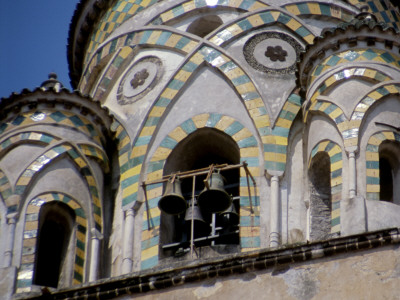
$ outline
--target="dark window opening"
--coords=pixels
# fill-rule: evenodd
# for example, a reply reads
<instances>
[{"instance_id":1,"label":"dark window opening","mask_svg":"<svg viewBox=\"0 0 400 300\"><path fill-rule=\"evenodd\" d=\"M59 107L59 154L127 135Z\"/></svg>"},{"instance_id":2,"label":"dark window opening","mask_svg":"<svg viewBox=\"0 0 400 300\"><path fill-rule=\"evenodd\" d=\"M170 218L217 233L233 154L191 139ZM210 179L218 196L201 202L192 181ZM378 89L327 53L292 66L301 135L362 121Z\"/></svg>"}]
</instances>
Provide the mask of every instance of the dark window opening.
<instances>
[{"instance_id":1,"label":"dark window opening","mask_svg":"<svg viewBox=\"0 0 400 300\"><path fill-rule=\"evenodd\" d=\"M207 16L201 17L197 19L188 27L186 31L201 37L204 37L210 33L223 24L223 23L220 17L213 15L209 15L211 16Z\"/></svg>"},{"instance_id":2,"label":"dark window opening","mask_svg":"<svg viewBox=\"0 0 400 300\"><path fill-rule=\"evenodd\" d=\"M389 161L385 158L380 156L379 163L380 185L380 200L384 201L393 202L393 181L392 168Z\"/></svg>"},{"instance_id":3,"label":"dark window opening","mask_svg":"<svg viewBox=\"0 0 400 300\"><path fill-rule=\"evenodd\" d=\"M75 220L75 215L72 209L65 204L60 202L51 202L43 205L42 206L39 213L39 223L36 250L36 254L33 283L37 285L46 286L57 288L58 286L62 271L65 258L67 254L67 250L69 243Z\"/></svg>"},{"instance_id":4,"label":"dark window opening","mask_svg":"<svg viewBox=\"0 0 400 300\"><path fill-rule=\"evenodd\" d=\"M205 187L204 182L207 174L195 176L195 198L196 202L194 210L194 246L199 247L213 245L239 244L239 182L240 170L237 168L220 172L225 181L223 185L213 186L226 192L229 198L233 198L232 205L226 211L214 214L208 211L208 207L197 206L197 200ZM238 147L231 137L215 129L205 128L196 131L180 142L168 158L164 170L164 175L207 168L211 165L235 165L240 163L240 153ZM190 246L191 232L191 204L193 185L193 177L181 179L182 194L187 203L187 211L177 215L168 215L162 211L161 223L160 243L163 249L162 254L166 257L174 255L184 254Z\"/></svg>"},{"instance_id":5,"label":"dark window opening","mask_svg":"<svg viewBox=\"0 0 400 300\"><path fill-rule=\"evenodd\" d=\"M311 187L310 204L310 236L312 240L322 240L330 237L331 227L331 191L330 160L329 155L325 152L318 152L312 160L311 166L309 171L309 175Z\"/></svg>"},{"instance_id":6,"label":"dark window opening","mask_svg":"<svg viewBox=\"0 0 400 300\"><path fill-rule=\"evenodd\" d=\"M386 140L380 144L379 149L379 173L380 181L379 179L380 189L380 200L390 202L397 204L400 204L400 187L399 183L400 173L399 165L400 149L399 143L394 141Z\"/></svg>"}]
</instances>

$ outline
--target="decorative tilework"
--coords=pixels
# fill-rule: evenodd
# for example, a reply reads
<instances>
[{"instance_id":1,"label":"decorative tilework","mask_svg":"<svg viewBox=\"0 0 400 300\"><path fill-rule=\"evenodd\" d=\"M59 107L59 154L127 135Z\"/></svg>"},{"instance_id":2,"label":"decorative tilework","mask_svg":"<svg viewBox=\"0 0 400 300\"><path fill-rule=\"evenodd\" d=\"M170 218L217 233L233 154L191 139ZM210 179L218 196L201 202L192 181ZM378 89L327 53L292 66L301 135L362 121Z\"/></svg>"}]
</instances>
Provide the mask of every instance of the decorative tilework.
<instances>
[{"instance_id":1,"label":"decorative tilework","mask_svg":"<svg viewBox=\"0 0 400 300\"><path fill-rule=\"evenodd\" d=\"M164 12L154 19L151 24L155 25L159 25L164 24L169 21L173 19L181 16L184 14L200 8L217 6L220 7L228 7L242 10L247 11L252 11L263 8L267 7L269 6L259 1L251 0L241 0L237 1L229 0L217 0L214 6L207 3L207 1L201 0L192 0L183 3L171 9Z\"/></svg>"},{"instance_id":2,"label":"decorative tilework","mask_svg":"<svg viewBox=\"0 0 400 300\"><path fill-rule=\"evenodd\" d=\"M156 180L162 178L164 164L169 155L178 144L180 142L190 134L194 132L198 129L207 127L217 129L222 131L229 135L238 145L240 149L241 162L245 161L248 162L250 172L255 178L263 174L260 172L258 156L260 149L256 140L249 130L240 123L231 117L211 113L207 114L198 115L184 122L178 127L173 130L166 136L157 149L150 160L147 172L147 180ZM252 198L254 214L250 213L249 195L248 191L245 171L240 169L240 212L241 218L240 235L241 247L243 252L260 247L259 226L259 193L257 188L256 195L252 194ZM150 223L154 226L151 230L147 226L147 211L143 211L143 218L144 222L142 234L142 269L153 267L158 264L158 253L159 249L158 245L160 220L160 211L157 205L158 201L162 195L162 185L150 185L147 190L151 218ZM252 142L242 142L246 140Z\"/></svg>"},{"instance_id":3,"label":"decorative tilework","mask_svg":"<svg viewBox=\"0 0 400 300\"><path fill-rule=\"evenodd\" d=\"M289 97L273 129L270 128L270 123L266 108L255 86L242 69L232 60L220 52L212 48L204 46L197 52L192 55L190 59L176 74L150 111L144 126L135 142L130 159L132 167L121 175L121 180L123 188L123 208L129 208L137 200L138 180L147 151L148 145L152 139L152 136L167 107L172 101L199 65L205 61L212 66L219 69L233 84L237 92L241 97L247 110L255 125L260 135L267 153L265 165L268 170L285 170L286 160L287 140L290 127L300 108L300 97L294 94ZM251 145L254 141L243 139L240 143ZM186 128L190 124L186 124L183 128L184 132L192 129ZM138 178L133 181L132 178Z\"/></svg>"},{"instance_id":4,"label":"decorative tilework","mask_svg":"<svg viewBox=\"0 0 400 300\"><path fill-rule=\"evenodd\" d=\"M78 150L65 143L60 145L56 145L33 161L20 176L17 181L15 187L15 194L22 196L29 185L33 177L44 167L51 162L57 157L64 154L68 154L75 163L82 175L86 180L92 198L93 214L95 228L101 232L102 230L102 207L98 191L95 177L91 173L90 169L85 160Z\"/></svg>"},{"instance_id":5,"label":"decorative tilework","mask_svg":"<svg viewBox=\"0 0 400 300\"><path fill-rule=\"evenodd\" d=\"M358 146L358 141L359 137L358 134L365 114L370 107L377 101L388 95L400 95L400 84L392 83L388 83L373 90L360 100L354 109L349 121L340 107L330 102L326 101L316 100L310 107L309 111L319 111L328 115L336 124L344 140L345 147L352 146Z\"/></svg>"},{"instance_id":6,"label":"decorative tilework","mask_svg":"<svg viewBox=\"0 0 400 300\"><path fill-rule=\"evenodd\" d=\"M75 251L75 259L73 280L72 284L75 285L80 284L84 282L84 274L86 257L86 243L87 219L84 210L78 202L67 195L53 192L40 195L36 197L29 202L25 216L25 224L23 237L22 262L17 275L16 293L30 292L32 288L34 272L35 257L37 241L39 217L39 212L42 205L52 201L59 201L64 203L70 207L75 213L76 234Z\"/></svg>"},{"instance_id":7,"label":"decorative tilework","mask_svg":"<svg viewBox=\"0 0 400 300\"><path fill-rule=\"evenodd\" d=\"M101 136L95 126L87 119L81 116L71 113L67 111L51 110L45 110L38 112L28 112L17 116L13 119L8 121L0 128L0 135L15 128L19 126L35 125L39 122L42 124L52 124L56 123L64 126L72 127L78 130L88 136L94 139L97 143L101 144L100 136Z\"/></svg>"},{"instance_id":8,"label":"decorative tilework","mask_svg":"<svg viewBox=\"0 0 400 300\"><path fill-rule=\"evenodd\" d=\"M331 208L332 206L331 215L331 233L340 233L340 201L342 197L342 150L340 146L333 142L329 140L325 140L320 142L312 149L309 160L309 168L311 165L312 159L317 153L321 152L325 152L329 155L330 159L331 188Z\"/></svg>"},{"instance_id":9,"label":"decorative tilework","mask_svg":"<svg viewBox=\"0 0 400 300\"><path fill-rule=\"evenodd\" d=\"M311 98L311 102L314 103L316 99L319 95L323 95L326 90L346 80L356 77L361 77L371 79L379 82L391 80L393 79L391 77L377 70L371 68L361 67L354 67L356 68L351 68L339 71L334 74L328 78L322 83L318 87L315 91Z\"/></svg>"},{"instance_id":10,"label":"decorative tilework","mask_svg":"<svg viewBox=\"0 0 400 300\"><path fill-rule=\"evenodd\" d=\"M287 158L287 153L288 139L290 128L301 107L301 98L295 94L291 94L285 103L278 117L274 127L272 129L268 127L260 128L263 133L269 133L262 137L264 147L265 170L279 171L283 172L285 170Z\"/></svg>"},{"instance_id":11,"label":"decorative tilework","mask_svg":"<svg viewBox=\"0 0 400 300\"><path fill-rule=\"evenodd\" d=\"M100 163L103 168L104 172L107 173L109 172L109 162L107 156L101 148L95 145L83 144L79 144L78 146L80 150L85 156L90 157L95 159Z\"/></svg>"},{"instance_id":12,"label":"decorative tilework","mask_svg":"<svg viewBox=\"0 0 400 300\"><path fill-rule=\"evenodd\" d=\"M0 171L0 190L1 200L4 201L7 208L7 214L12 213L16 211L17 205L14 205L14 203L10 203L10 200L6 201L12 194L12 187L5 173L1 170Z\"/></svg>"},{"instance_id":13,"label":"decorative tilework","mask_svg":"<svg viewBox=\"0 0 400 300\"><path fill-rule=\"evenodd\" d=\"M326 4L328 3L306 2L302 2L300 3L291 4L283 6L286 10L294 15L319 15L326 16L334 18L341 20L345 22L349 22L353 17L352 13L339 6L335 5L332 3Z\"/></svg>"},{"instance_id":14,"label":"decorative tilework","mask_svg":"<svg viewBox=\"0 0 400 300\"><path fill-rule=\"evenodd\" d=\"M398 133L390 131L381 131L371 136L368 142L366 149L366 168L367 196L367 200L380 200L380 179L379 156L379 147L382 142L386 140L400 142L400 136Z\"/></svg>"},{"instance_id":15,"label":"decorative tilework","mask_svg":"<svg viewBox=\"0 0 400 300\"><path fill-rule=\"evenodd\" d=\"M96 99L100 97L105 91L113 76L121 65L132 52L134 47L141 45L157 45L165 48L174 49L179 52L186 54L190 52L197 45L197 41L179 34L166 30L145 30L127 34L117 37L98 49L86 67L80 83L80 87L85 87L91 75L95 68L102 60L106 60L111 55L113 55L112 61L108 65L107 69L101 83L99 85L102 92L98 95Z\"/></svg>"},{"instance_id":16,"label":"decorative tilework","mask_svg":"<svg viewBox=\"0 0 400 300\"><path fill-rule=\"evenodd\" d=\"M392 8L387 6L384 0L349 0L349 1L352 5L356 5L365 4L369 7L369 12L373 13L377 18L379 22L384 22L388 25L398 30L400 29L400 17L398 13Z\"/></svg>"},{"instance_id":17,"label":"decorative tilework","mask_svg":"<svg viewBox=\"0 0 400 300\"><path fill-rule=\"evenodd\" d=\"M218 32L209 39L209 41L219 46L220 46L236 37L241 34L245 33L247 31L251 30L267 25L271 25L276 23L280 23L292 31L296 34L303 39L306 44L312 44L314 39L313 33L306 28L298 21L291 16L284 12L274 9L270 9L272 10L267 10L260 13L256 13L245 18L241 19Z\"/></svg>"},{"instance_id":18,"label":"decorative tilework","mask_svg":"<svg viewBox=\"0 0 400 300\"><path fill-rule=\"evenodd\" d=\"M248 77L241 68L229 58L220 52L210 47L202 47L199 51L192 55L190 59L176 74L167 87L162 93L150 112L144 126L135 143L131 157L132 161L132 169L122 174L121 179L123 185L128 186L123 191L123 206L128 207L134 203L137 199L137 192L138 186L137 182L133 184L125 185L124 181L131 181L130 177L136 177L140 174L147 150L149 142L152 138L152 135L164 114L166 108L173 100L193 72L199 65L205 61L212 66L217 68L232 82L236 82L235 88L237 92L242 98L247 109L257 128L265 127L269 126L269 118L262 100L251 80L245 80L244 84L242 78ZM137 147L141 147L141 151L137 151ZM187 75L189 69L193 71ZM240 77L242 80L234 80Z\"/></svg>"},{"instance_id":19,"label":"decorative tilework","mask_svg":"<svg viewBox=\"0 0 400 300\"><path fill-rule=\"evenodd\" d=\"M109 34L125 21L139 12L148 7L149 7L158 2L158 0L118 0L114 6L107 12L99 23L97 27L92 34L85 61L87 61L91 54L97 47L101 43L109 36Z\"/></svg>"},{"instance_id":20,"label":"decorative tilework","mask_svg":"<svg viewBox=\"0 0 400 300\"><path fill-rule=\"evenodd\" d=\"M338 53L327 58L315 67L309 80L309 85L320 75L327 70L334 66L351 62L358 61L364 62L369 60L381 63L386 63L394 66L398 68L400 67L400 57L388 52L383 50L371 49L357 49L353 50L348 50Z\"/></svg>"}]
</instances>

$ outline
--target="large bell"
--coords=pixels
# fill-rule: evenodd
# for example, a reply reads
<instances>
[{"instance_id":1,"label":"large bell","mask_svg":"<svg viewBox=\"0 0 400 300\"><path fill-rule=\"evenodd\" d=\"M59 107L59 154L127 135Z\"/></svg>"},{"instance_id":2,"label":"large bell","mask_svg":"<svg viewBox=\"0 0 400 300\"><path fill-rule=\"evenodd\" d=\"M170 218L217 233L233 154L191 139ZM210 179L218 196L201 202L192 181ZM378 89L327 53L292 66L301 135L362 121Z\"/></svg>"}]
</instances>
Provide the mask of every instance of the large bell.
<instances>
[{"instance_id":1,"label":"large bell","mask_svg":"<svg viewBox=\"0 0 400 300\"><path fill-rule=\"evenodd\" d=\"M232 201L231 197L224 189L224 183L225 179L221 174L217 173L212 173L208 180L209 190L206 185L204 190L199 194L198 200L198 204L204 211L212 213L216 213L221 212L225 210L231 205Z\"/></svg>"},{"instance_id":2,"label":"large bell","mask_svg":"<svg viewBox=\"0 0 400 300\"><path fill-rule=\"evenodd\" d=\"M159 207L161 211L165 212L167 214L173 215L177 215L185 212L187 205L186 201L182 195L181 186L181 181L177 178L172 177L168 180L164 194L161 198L158 203L158 207Z\"/></svg>"},{"instance_id":3,"label":"large bell","mask_svg":"<svg viewBox=\"0 0 400 300\"><path fill-rule=\"evenodd\" d=\"M195 204L192 210L192 206L191 206L186 210L185 219L185 225L188 238L189 236L190 238L191 228L191 220L193 219L194 225L194 233L193 238L195 239L201 237L208 236L210 232L210 225L203 219L200 208ZM193 218L192 217L193 214Z\"/></svg>"},{"instance_id":4,"label":"large bell","mask_svg":"<svg viewBox=\"0 0 400 300\"><path fill-rule=\"evenodd\" d=\"M220 213L220 215L224 220L224 222L226 222L230 224L231 225L237 225L239 222L239 216L233 203L232 203L226 210Z\"/></svg>"}]
</instances>

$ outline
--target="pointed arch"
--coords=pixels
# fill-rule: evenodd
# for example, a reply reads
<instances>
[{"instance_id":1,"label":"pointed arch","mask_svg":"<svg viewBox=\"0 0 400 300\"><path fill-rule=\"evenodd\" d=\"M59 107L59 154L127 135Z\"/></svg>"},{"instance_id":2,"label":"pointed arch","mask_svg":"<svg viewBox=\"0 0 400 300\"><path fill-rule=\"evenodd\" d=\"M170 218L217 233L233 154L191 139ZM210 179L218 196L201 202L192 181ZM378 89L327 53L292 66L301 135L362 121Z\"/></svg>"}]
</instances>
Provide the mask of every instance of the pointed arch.
<instances>
[{"instance_id":1,"label":"pointed arch","mask_svg":"<svg viewBox=\"0 0 400 300\"><path fill-rule=\"evenodd\" d=\"M92 202L94 227L102 233L102 207L95 178L92 174L91 170L84 157L80 153L80 151L76 149L71 145L67 143L59 144L49 149L30 164L20 176L17 180L15 187L15 195L23 196L27 188L36 174L55 159L65 154L69 156L77 167L87 183ZM20 203L16 205L23 205Z\"/></svg>"},{"instance_id":2,"label":"pointed arch","mask_svg":"<svg viewBox=\"0 0 400 300\"><path fill-rule=\"evenodd\" d=\"M380 163L379 146L385 141L389 141L400 142L400 134L390 131L381 131L372 135L369 139L366 148L366 179L367 185L366 189L367 195L367 199L372 200L379 200L381 191L380 184Z\"/></svg>"},{"instance_id":3,"label":"pointed arch","mask_svg":"<svg viewBox=\"0 0 400 300\"><path fill-rule=\"evenodd\" d=\"M151 158L147 170L147 180L155 180L162 177L164 165L169 155L179 142L185 138L190 134L201 128L214 128L223 132L231 137L237 143L240 153L240 162L246 161L253 176L257 177L261 175L258 157L260 153L260 148L256 139L249 130L240 123L231 117L215 113L196 115L189 119L173 130L162 141ZM260 247L260 240L259 233L260 229L259 216L259 192L257 188L256 195L252 195L253 206L255 213L250 214L250 203L245 172L241 168L240 173L240 241L242 252L256 249ZM160 215L160 211L157 205L162 193L162 184L156 184L148 187L148 202L150 210L151 222L156 228L149 230L145 221L142 229L142 253L141 258L143 270L151 267L157 265L159 252L158 245L159 237ZM144 210L143 220L147 220L147 211Z\"/></svg>"},{"instance_id":4,"label":"pointed arch","mask_svg":"<svg viewBox=\"0 0 400 300\"><path fill-rule=\"evenodd\" d=\"M263 26L276 24L280 24L284 26L301 38L305 44L312 44L315 37L313 33L310 30L294 17L283 10L282 11L275 8L268 8L261 12L256 12L243 18L235 19L234 23L229 24L223 29L222 29L209 38L210 42L218 46L222 46L238 36L248 31L256 29Z\"/></svg>"},{"instance_id":5,"label":"pointed arch","mask_svg":"<svg viewBox=\"0 0 400 300\"><path fill-rule=\"evenodd\" d=\"M325 140L319 142L312 150L310 154L309 159L308 168L310 169L312 160L318 153L323 152L328 153L330 160L330 175L331 197L331 233L340 233L340 201L342 197L342 168L343 164L342 159L342 150L340 146L334 142L329 140Z\"/></svg>"},{"instance_id":6,"label":"pointed arch","mask_svg":"<svg viewBox=\"0 0 400 300\"><path fill-rule=\"evenodd\" d=\"M370 92L358 102L352 113L349 124L349 129L353 134L347 138L346 137L345 143L348 145L358 145L359 139L358 133L362 124L365 115L373 104L381 100L387 96L392 95L400 95L400 83L391 83L385 83L376 88Z\"/></svg>"},{"instance_id":7,"label":"pointed arch","mask_svg":"<svg viewBox=\"0 0 400 300\"><path fill-rule=\"evenodd\" d=\"M379 82L388 81L393 79L392 77L378 70L372 68L364 67L356 67L352 68L347 68L334 73L321 83L318 86L315 90L314 94L310 97L312 105L316 101L317 97L325 92L326 90L335 86L346 80L358 77L373 80Z\"/></svg>"},{"instance_id":8,"label":"pointed arch","mask_svg":"<svg viewBox=\"0 0 400 300\"><path fill-rule=\"evenodd\" d=\"M21 128L21 126L28 126L37 125L39 121L41 125L42 124L49 124L54 125L54 123L60 126L73 127L81 132L87 136L93 138L99 145L104 144L104 141L101 140L99 132L97 128L87 119L81 116L79 116L71 112L67 111L51 110L43 109L43 110L34 112L30 112L22 113L6 123L4 122L0 128L0 135L12 129Z\"/></svg>"},{"instance_id":9,"label":"pointed arch","mask_svg":"<svg viewBox=\"0 0 400 300\"><path fill-rule=\"evenodd\" d=\"M199 42L183 35L166 29L147 29L128 33L115 38L106 43L105 45L96 50L96 52L86 66L81 81L79 85L82 87L86 86L92 73L95 68L102 60L106 59L111 55L113 55L112 61L109 63L102 80L99 84L100 87L105 88L110 83L103 78L111 79L116 70L132 52L135 47L146 45L157 46L177 51L184 54L188 54Z\"/></svg>"},{"instance_id":10,"label":"pointed arch","mask_svg":"<svg viewBox=\"0 0 400 300\"><path fill-rule=\"evenodd\" d=\"M38 229L39 212L42 205L54 201L59 201L64 203L74 211L75 215L76 241L75 239L74 255L73 280L72 278L73 285L84 283L85 273L87 241L86 237L88 224L86 215L82 207L79 202L66 194L55 192L51 192L38 195L30 200L27 206L24 220L25 222L23 236L21 265L18 271L16 287L16 292L19 293L31 291L34 275L34 269L37 240L39 228Z\"/></svg>"}]
</instances>

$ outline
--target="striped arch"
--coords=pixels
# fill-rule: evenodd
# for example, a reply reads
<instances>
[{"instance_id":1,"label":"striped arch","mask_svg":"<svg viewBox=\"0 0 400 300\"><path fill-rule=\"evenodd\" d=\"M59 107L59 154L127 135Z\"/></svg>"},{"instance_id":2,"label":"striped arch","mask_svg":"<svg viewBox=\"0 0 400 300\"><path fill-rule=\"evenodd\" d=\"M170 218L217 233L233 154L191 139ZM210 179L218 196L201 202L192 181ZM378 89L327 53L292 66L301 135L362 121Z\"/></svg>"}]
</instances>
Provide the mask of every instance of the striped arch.
<instances>
[{"instance_id":1,"label":"striped arch","mask_svg":"<svg viewBox=\"0 0 400 300\"><path fill-rule=\"evenodd\" d=\"M334 67L340 64L345 64L355 62L360 62L371 61L375 62L388 64L392 65L398 69L400 66L400 56L397 56L387 51L367 48L363 49L347 50L346 51L340 52L330 56L323 60L319 65L315 67L311 75L308 83L309 85L321 74L325 71Z\"/></svg>"},{"instance_id":2,"label":"striped arch","mask_svg":"<svg viewBox=\"0 0 400 300\"><path fill-rule=\"evenodd\" d=\"M251 0L228 1L224 0L217 0L214 6L207 3L207 1L201 0L191 0L180 4L162 13L151 22L152 25L161 25L165 23L181 16L189 12L206 7L214 7L216 6L221 7L225 7L242 10L243 11L253 11L270 6L259 1Z\"/></svg>"},{"instance_id":3,"label":"striped arch","mask_svg":"<svg viewBox=\"0 0 400 300\"><path fill-rule=\"evenodd\" d=\"M131 141L127 132L123 126L117 121L115 119L111 126L111 130L116 133L115 134L115 139L117 143L118 156L119 166L120 170L119 171L120 174L124 173L130 169L131 165L130 159L131 151Z\"/></svg>"},{"instance_id":4,"label":"striped arch","mask_svg":"<svg viewBox=\"0 0 400 300\"><path fill-rule=\"evenodd\" d=\"M153 134L162 119L167 108L173 101L176 96L197 68L205 61L222 72L232 83L238 93L241 97L253 121L261 136L267 137L269 134L270 123L268 114L262 99L253 83L241 68L232 60L220 52L210 47L202 47L199 51L194 54L189 60L176 74L162 93L150 111L142 129L136 141L131 155L132 163L132 168L121 176L122 185L125 187L123 191L123 205L126 209L137 200L138 180L147 151L149 145L153 138Z\"/></svg>"},{"instance_id":5,"label":"striped arch","mask_svg":"<svg viewBox=\"0 0 400 300\"><path fill-rule=\"evenodd\" d=\"M392 79L391 77L379 71L372 68L362 67L355 67L353 68L345 69L335 73L329 77L322 83L318 87L315 91L311 98L311 103L315 102L317 97L325 92L329 88L331 88L340 83L346 80L357 77L367 78L379 82L387 81Z\"/></svg>"},{"instance_id":6,"label":"striped arch","mask_svg":"<svg viewBox=\"0 0 400 300\"><path fill-rule=\"evenodd\" d=\"M93 32L86 56L85 63L87 61L91 54L97 47L100 44L110 35L110 33L125 21L139 12L148 7L149 7L158 2L158 0L118 0L114 6L109 10L107 12L99 23L97 27Z\"/></svg>"},{"instance_id":7,"label":"striped arch","mask_svg":"<svg viewBox=\"0 0 400 300\"><path fill-rule=\"evenodd\" d=\"M67 111L49 110L44 110L40 111L23 113L19 115L10 121L1 125L0 130L0 135L8 131L22 126L26 126L39 124L54 124L61 125L74 128L78 130L88 136L94 139L97 143L102 144L100 137L101 136L98 131L88 119L84 118L73 113Z\"/></svg>"},{"instance_id":8,"label":"striped arch","mask_svg":"<svg viewBox=\"0 0 400 300\"><path fill-rule=\"evenodd\" d=\"M215 128L229 135L237 144L240 150L240 162L247 161L249 169L253 176L257 177L261 175L258 158L260 149L256 139L249 130L236 120L230 117L215 113L197 115L189 119L173 130L169 134L161 143L150 160L147 170L147 180L155 180L163 177L163 170L166 160L176 145L190 134L201 128ZM240 172L240 240L242 251L243 252L260 248L259 197L259 192L257 188L256 195L252 194L252 203L254 210L254 214L250 214L250 204L245 171L241 167ZM141 258L143 270L157 265L159 252L159 239L160 211L157 204L162 194L162 183L148 186L147 192L149 208L150 208L149 214L151 217L150 223L156 228L150 230L147 226L147 213L145 210L143 215L142 240L142 251ZM251 188L252 193L255 189Z\"/></svg>"},{"instance_id":9,"label":"striped arch","mask_svg":"<svg viewBox=\"0 0 400 300\"><path fill-rule=\"evenodd\" d=\"M60 139L47 133L40 132L34 131L30 131L28 132L24 132L13 135L0 142L0 156L2 156L4 152L5 151L9 151L9 148L14 146L17 145L22 142L27 141L37 142L43 144L43 145L47 145L55 141L59 140Z\"/></svg>"},{"instance_id":10,"label":"striped arch","mask_svg":"<svg viewBox=\"0 0 400 300\"><path fill-rule=\"evenodd\" d=\"M287 157L287 152L289 132L294 120L301 108L301 98L295 94L291 94L288 98L283 107L273 128L269 129L265 128L270 133L266 136L262 136L262 140L264 145L264 151L265 169L270 170L284 172L286 167Z\"/></svg>"},{"instance_id":11,"label":"striped arch","mask_svg":"<svg viewBox=\"0 0 400 300\"><path fill-rule=\"evenodd\" d=\"M103 169L106 174L110 171L109 165L109 161L107 156L101 148L96 145L82 144L78 144L78 146L82 154L83 154L87 157L90 157L94 159L99 162Z\"/></svg>"},{"instance_id":12,"label":"striped arch","mask_svg":"<svg viewBox=\"0 0 400 300\"><path fill-rule=\"evenodd\" d=\"M23 242L21 265L18 272L16 292L19 293L31 291L33 280L36 249L38 232L39 214L41 206L46 203L53 201L59 201L64 203L70 207L75 213L75 224L76 232L75 253L73 279L72 281L73 285L80 284L84 282L86 252L86 236L88 223L87 218L83 209L79 202L73 199L67 195L62 193L53 192L39 195L34 198L29 202L25 216L25 224L23 236L24 237Z\"/></svg>"},{"instance_id":13,"label":"striped arch","mask_svg":"<svg viewBox=\"0 0 400 300\"><path fill-rule=\"evenodd\" d=\"M187 54L199 43L197 41L183 35L164 29L163 30L157 29L152 30L145 30L132 32L115 38L97 50L86 67L79 86L85 87L95 67L103 60L111 54L119 51L118 55L114 55L114 59L109 65L107 78L112 77L116 70L131 52L135 46L144 45L149 45L172 49ZM114 71L111 74L109 71Z\"/></svg>"},{"instance_id":14,"label":"striped arch","mask_svg":"<svg viewBox=\"0 0 400 300\"><path fill-rule=\"evenodd\" d=\"M355 136L348 137L345 143L349 145L358 145L358 133L364 117L369 108L376 102L389 95L400 95L400 83L388 83L383 85L382 85L377 88L369 93L359 101L352 113L349 125L349 131L353 132Z\"/></svg>"},{"instance_id":15,"label":"striped arch","mask_svg":"<svg viewBox=\"0 0 400 300\"><path fill-rule=\"evenodd\" d=\"M313 15L313 16L317 15L330 17L338 19L347 22L351 21L353 18L353 14L348 10L332 3L325 3L309 2L303 1L305 2L290 4L283 6L286 10L296 16L303 15Z\"/></svg>"},{"instance_id":16,"label":"striped arch","mask_svg":"<svg viewBox=\"0 0 400 300\"><path fill-rule=\"evenodd\" d=\"M87 182L92 201L93 211L93 216L95 228L101 232L102 230L102 207L95 179L90 169L82 155L75 150L71 145L65 144L55 146L40 156L28 166L18 179L15 188L15 194L21 196L22 196L32 180L33 177L44 167L58 157L59 157L65 153L70 156ZM7 209L17 209L13 207Z\"/></svg>"},{"instance_id":17,"label":"striped arch","mask_svg":"<svg viewBox=\"0 0 400 300\"><path fill-rule=\"evenodd\" d=\"M332 17L346 22L352 20L352 14L338 5L310 2L303 2L301 3L291 4L283 6L288 12L294 15L318 15ZM191 12L194 10L209 6L206 1L190 0L174 7L164 12L152 21L151 24L156 25L160 25L179 17L186 13ZM232 1L228 2L225 0L217 0L214 6L223 7L235 8L250 12L253 11L268 7L269 5L254 0L250 1Z\"/></svg>"},{"instance_id":18,"label":"striped arch","mask_svg":"<svg viewBox=\"0 0 400 300\"><path fill-rule=\"evenodd\" d=\"M379 156L379 147L382 142L386 140L400 142L400 134L390 131L382 131L377 133L376 133L369 138L366 149L366 163L367 185L367 200L380 200L380 179Z\"/></svg>"},{"instance_id":19,"label":"striped arch","mask_svg":"<svg viewBox=\"0 0 400 300\"><path fill-rule=\"evenodd\" d=\"M343 166L342 157L342 150L340 146L334 142L329 140L325 140L318 143L312 150L309 159L309 168L310 168L312 160L318 152L325 152L329 155L330 159L330 166L331 188L331 202L332 207L331 216L331 233L340 233L340 201L342 197L342 164Z\"/></svg>"},{"instance_id":20,"label":"striped arch","mask_svg":"<svg viewBox=\"0 0 400 300\"><path fill-rule=\"evenodd\" d=\"M262 12L258 12L239 20L216 33L216 34L209 38L209 41L214 44L220 46L245 32L256 29L262 26L280 23L295 33L304 40L305 44L312 44L315 36L312 32L305 27L302 23L298 21L289 14L275 9L270 9Z\"/></svg>"},{"instance_id":21,"label":"striped arch","mask_svg":"<svg viewBox=\"0 0 400 300\"><path fill-rule=\"evenodd\" d=\"M4 200L5 205L7 209L7 214L12 213L16 211L17 206L14 206L14 203L9 202L13 200L8 198L12 195L12 187L5 173L1 170L0 171L0 195L3 202Z\"/></svg>"}]
</instances>

